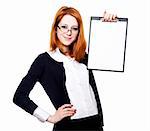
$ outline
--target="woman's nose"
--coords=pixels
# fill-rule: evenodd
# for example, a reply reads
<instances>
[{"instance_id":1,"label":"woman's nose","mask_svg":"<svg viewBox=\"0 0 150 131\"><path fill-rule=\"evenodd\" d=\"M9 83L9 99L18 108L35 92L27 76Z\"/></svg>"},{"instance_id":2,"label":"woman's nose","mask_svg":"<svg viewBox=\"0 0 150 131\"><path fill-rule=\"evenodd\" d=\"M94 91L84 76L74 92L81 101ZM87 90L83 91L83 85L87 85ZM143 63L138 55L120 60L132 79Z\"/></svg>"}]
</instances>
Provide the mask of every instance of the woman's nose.
<instances>
[{"instance_id":1,"label":"woman's nose","mask_svg":"<svg viewBox=\"0 0 150 131\"><path fill-rule=\"evenodd\" d=\"M68 36L72 35L72 31L70 30L68 30L67 35L70 35Z\"/></svg>"}]
</instances>

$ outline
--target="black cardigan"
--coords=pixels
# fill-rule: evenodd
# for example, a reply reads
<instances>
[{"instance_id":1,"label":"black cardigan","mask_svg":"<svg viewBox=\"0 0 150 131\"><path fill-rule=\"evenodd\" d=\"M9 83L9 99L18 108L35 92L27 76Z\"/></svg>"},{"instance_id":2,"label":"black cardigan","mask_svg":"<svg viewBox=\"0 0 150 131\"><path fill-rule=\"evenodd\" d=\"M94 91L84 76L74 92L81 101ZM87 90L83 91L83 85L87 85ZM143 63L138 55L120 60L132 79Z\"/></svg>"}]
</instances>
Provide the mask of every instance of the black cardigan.
<instances>
[{"instance_id":1,"label":"black cardigan","mask_svg":"<svg viewBox=\"0 0 150 131\"><path fill-rule=\"evenodd\" d=\"M14 103L32 115L37 106L29 97L29 94L32 89L37 81L41 84L47 94L54 106L56 110L61 106L64 104L70 103L70 100L67 91L65 83L66 79L65 70L63 66L63 62L59 62L55 61L52 57L51 59L50 55L46 52L39 54L38 56L34 61L31 66L27 74L26 75L22 80L19 85L14 95L13 100ZM103 115L100 101L96 85L92 71L93 70L89 70L89 82L94 92L97 104L98 112L98 113L100 117L100 122L102 126L103 124ZM80 62L82 63L86 65L87 65L87 54L84 59Z\"/></svg>"}]
</instances>

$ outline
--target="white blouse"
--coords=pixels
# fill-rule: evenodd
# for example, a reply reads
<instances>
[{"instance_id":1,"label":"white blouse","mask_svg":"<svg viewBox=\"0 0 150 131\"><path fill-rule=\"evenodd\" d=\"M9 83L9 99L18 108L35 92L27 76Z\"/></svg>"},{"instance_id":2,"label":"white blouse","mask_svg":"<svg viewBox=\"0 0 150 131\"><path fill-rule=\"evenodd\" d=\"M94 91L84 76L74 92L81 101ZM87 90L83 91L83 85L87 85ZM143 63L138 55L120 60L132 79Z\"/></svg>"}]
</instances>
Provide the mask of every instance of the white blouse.
<instances>
[{"instance_id":1,"label":"white blouse","mask_svg":"<svg viewBox=\"0 0 150 131\"><path fill-rule=\"evenodd\" d=\"M78 119L82 118L87 117L98 114L97 104L95 98L94 93L89 83L89 76L87 68L85 64L80 63L73 58L66 56L60 52L58 48L57 47L56 51L51 52L49 51L48 50L48 54L55 60L59 62L63 62L64 70L65 68L66 82L66 87L70 100L71 103L76 110L76 111L75 115L70 118L72 119ZM49 114L39 107L34 111L33 115L37 117L40 120L44 122L44 121L48 118ZM47 118L46 117L47 115Z\"/></svg>"}]
</instances>

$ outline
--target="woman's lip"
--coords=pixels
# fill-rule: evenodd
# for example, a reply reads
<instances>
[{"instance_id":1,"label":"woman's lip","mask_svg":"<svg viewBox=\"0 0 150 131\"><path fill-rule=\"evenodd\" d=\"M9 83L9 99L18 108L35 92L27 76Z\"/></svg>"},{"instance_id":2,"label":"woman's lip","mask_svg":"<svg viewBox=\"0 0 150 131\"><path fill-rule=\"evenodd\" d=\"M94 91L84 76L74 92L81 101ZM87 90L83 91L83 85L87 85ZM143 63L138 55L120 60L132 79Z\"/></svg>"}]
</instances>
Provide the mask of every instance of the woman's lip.
<instances>
[{"instance_id":1,"label":"woman's lip","mask_svg":"<svg viewBox=\"0 0 150 131\"><path fill-rule=\"evenodd\" d=\"M69 40L73 38L71 37L64 37L64 38Z\"/></svg>"},{"instance_id":2,"label":"woman's lip","mask_svg":"<svg viewBox=\"0 0 150 131\"><path fill-rule=\"evenodd\" d=\"M65 37L64 35L64 38L73 38L71 37Z\"/></svg>"}]
</instances>

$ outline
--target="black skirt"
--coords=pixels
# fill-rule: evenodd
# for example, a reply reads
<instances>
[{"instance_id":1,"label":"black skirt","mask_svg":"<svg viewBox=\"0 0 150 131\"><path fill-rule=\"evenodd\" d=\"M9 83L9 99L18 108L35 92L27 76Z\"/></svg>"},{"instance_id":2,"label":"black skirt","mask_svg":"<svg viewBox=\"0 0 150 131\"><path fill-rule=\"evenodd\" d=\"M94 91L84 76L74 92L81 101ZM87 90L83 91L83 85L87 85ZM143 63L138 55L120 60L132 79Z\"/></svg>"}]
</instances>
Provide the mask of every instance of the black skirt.
<instances>
[{"instance_id":1,"label":"black skirt","mask_svg":"<svg viewBox=\"0 0 150 131\"><path fill-rule=\"evenodd\" d=\"M95 116L85 117L87 118L75 119L64 119L59 122L55 124L54 125L53 131L81 131L85 130L86 131L103 131L103 126L101 124L101 120L99 116L100 115L93 115Z\"/></svg>"}]
</instances>

